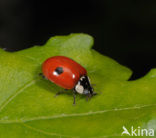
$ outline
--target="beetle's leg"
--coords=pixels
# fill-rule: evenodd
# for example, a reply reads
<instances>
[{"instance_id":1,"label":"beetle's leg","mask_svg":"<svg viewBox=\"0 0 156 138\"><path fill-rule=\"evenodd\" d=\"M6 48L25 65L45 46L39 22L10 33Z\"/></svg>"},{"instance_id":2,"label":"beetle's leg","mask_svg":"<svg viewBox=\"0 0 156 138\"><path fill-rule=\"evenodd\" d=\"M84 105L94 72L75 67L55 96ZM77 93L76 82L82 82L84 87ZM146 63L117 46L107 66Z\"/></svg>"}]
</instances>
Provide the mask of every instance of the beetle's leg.
<instances>
[{"instance_id":1,"label":"beetle's leg","mask_svg":"<svg viewBox=\"0 0 156 138\"><path fill-rule=\"evenodd\" d=\"M93 91L92 96L97 95L97 94L98 93L94 92Z\"/></svg>"},{"instance_id":2,"label":"beetle's leg","mask_svg":"<svg viewBox=\"0 0 156 138\"><path fill-rule=\"evenodd\" d=\"M91 93L88 93L86 96L86 101L87 101L93 96L98 94L95 92Z\"/></svg>"},{"instance_id":3,"label":"beetle's leg","mask_svg":"<svg viewBox=\"0 0 156 138\"><path fill-rule=\"evenodd\" d=\"M55 97L56 97L62 93L64 92L62 91L57 92L54 96Z\"/></svg>"},{"instance_id":4,"label":"beetle's leg","mask_svg":"<svg viewBox=\"0 0 156 138\"><path fill-rule=\"evenodd\" d=\"M88 99L88 94L86 97L86 101L88 101L89 97Z\"/></svg>"},{"instance_id":5,"label":"beetle's leg","mask_svg":"<svg viewBox=\"0 0 156 138\"><path fill-rule=\"evenodd\" d=\"M92 94L88 93L86 96L86 101L88 101L92 96Z\"/></svg>"},{"instance_id":6,"label":"beetle's leg","mask_svg":"<svg viewBox=\"0 0 156 138\"><path fill-rule=\"evenodd\" d=\"M47 78L42 74L44 73L39 73L39 76L43 77L42 78L47 80Z\"/></svg>"},{"instance_id":7,"label":"beetle's leg","mask_svg":"<svg viewBox=\"0 0 156 138\"><path fill-rule=\"evenodd\" d=\"M55 95L54 97L56 97L61 94L65 92L66 91L68 90L66 89L63 90L65 91L61 90L63 91L58 91Z\"/></svg>"},{"instance_id":8,"label":"beetle's leg","mask_svg":"<svg viewBox=\"0 0 156 138\"><path fill-rule=\"evenodd\" d=\"M74 101L73 99L73 105L75 105L76 99L76 92L77 91L73 90L73 97Z\"/></svg>"}]
</instances>

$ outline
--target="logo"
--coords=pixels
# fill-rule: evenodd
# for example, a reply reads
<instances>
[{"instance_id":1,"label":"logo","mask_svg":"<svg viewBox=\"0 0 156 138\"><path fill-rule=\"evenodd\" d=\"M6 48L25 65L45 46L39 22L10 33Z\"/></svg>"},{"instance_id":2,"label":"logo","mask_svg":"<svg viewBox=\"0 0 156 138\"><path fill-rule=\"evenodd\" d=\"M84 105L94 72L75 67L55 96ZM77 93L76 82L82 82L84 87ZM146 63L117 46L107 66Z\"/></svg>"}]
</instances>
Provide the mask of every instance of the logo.
<instances>
[{"instance_id":1,"label":"logo","mask_svg":"<svg viewBox=\"0 0 156 138\"><path fill-rule=\"evenodd\" d=\"M123 127L123 131L121 135L123 136L127 136L125 135L130 136L154 136L154 129L148 129L142 128L139 126L136 128L135 128L132 126L128 132L128 130L124 125Z\"/></svg>"}]
</instances>

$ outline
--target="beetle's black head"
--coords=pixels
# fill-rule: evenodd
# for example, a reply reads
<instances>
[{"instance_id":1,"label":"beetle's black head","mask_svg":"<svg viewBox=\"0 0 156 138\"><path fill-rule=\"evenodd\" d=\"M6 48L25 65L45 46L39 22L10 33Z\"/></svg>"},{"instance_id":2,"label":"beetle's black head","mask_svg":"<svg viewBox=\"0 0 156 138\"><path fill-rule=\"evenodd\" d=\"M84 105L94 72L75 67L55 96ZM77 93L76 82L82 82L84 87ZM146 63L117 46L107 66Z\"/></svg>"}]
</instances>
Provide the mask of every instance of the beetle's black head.
<instances>
[{"instance_id":1,"label":"beetle's black head","mask_svg":"<svg viewBox=\"0 0 156 138\"><path fill-rule=\"evenodd\" d=\"M89 78L88 76L82 76L76 85L75 88L74 88L77 93L81 94L90 95L88 94L93 95L94 91L93 93L93 88L92 88L90 83Z\"/></svg>"}]
</instances>

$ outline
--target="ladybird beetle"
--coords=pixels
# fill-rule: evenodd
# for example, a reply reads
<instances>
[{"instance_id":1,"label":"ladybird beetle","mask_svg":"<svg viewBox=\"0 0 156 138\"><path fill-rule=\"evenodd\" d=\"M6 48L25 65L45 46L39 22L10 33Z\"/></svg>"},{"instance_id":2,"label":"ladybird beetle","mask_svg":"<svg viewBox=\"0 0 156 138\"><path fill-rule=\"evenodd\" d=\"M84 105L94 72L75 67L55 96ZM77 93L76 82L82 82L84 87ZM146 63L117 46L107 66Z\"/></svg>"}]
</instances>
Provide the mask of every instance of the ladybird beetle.
<instances>
[{"instance_id":1,"label":"ladybird beetle","mask_svg":"<svg viewBox=\"0 0 156 138\"><path fill-rule=\"evenodd\" d=\"M80 65L80 64L69 58L64 56L56 56L48 58L42 65L42 68L43 76L47 79L59 86L65 89L72 89L74 93L74 105L75 103L75 93L83 94L87 96L87 99L92 96L96 94L93 90L93 89L90 83L89 77L87 76L87 72L85 68Z\"/></svg>"}]
</instances>

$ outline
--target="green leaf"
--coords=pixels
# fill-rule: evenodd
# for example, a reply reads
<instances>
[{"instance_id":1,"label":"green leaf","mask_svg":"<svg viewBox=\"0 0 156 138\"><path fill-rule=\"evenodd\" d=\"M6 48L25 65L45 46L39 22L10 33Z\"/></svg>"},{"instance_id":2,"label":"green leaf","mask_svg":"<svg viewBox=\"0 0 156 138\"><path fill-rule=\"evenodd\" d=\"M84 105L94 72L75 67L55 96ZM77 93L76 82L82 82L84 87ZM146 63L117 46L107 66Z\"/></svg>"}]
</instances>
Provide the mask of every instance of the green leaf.
<instances>
[{"instance_id":1,"label":"green leaf","mask_svg":"<svg viewBox=\"0 0 156 138\"><path fill-rule=\"evenodd\" d=\"M145 128L152 128L156 129L156 69L152 69L146 76L134 81L128 81L128 80L132 73L129 69L121 65L115 61L103 55L90 48L93 44L93 39L91 36L84 34L72 34L68 36L59 36L53 37L43 46L35 46L31 48L16 52L7 52L0 49L0 138L37 138L60 137L113 137L120 136L123 131L122 127L125 126L129 131L131 126ZM56 93L62 89L48 81L43 79L38 75L41 71L41 66L44 60L51 56L55 56L58 55L63 55L73 59L84 66L87 70L92 83L95 84L94 89L99 94L95 96L87 102L85 97L81 95L77 95L76 100L76 105L73 107L73 96L70 90L56 97L54 97Z\"/></svg>"}]
</instances>

